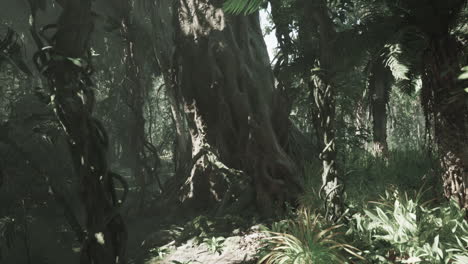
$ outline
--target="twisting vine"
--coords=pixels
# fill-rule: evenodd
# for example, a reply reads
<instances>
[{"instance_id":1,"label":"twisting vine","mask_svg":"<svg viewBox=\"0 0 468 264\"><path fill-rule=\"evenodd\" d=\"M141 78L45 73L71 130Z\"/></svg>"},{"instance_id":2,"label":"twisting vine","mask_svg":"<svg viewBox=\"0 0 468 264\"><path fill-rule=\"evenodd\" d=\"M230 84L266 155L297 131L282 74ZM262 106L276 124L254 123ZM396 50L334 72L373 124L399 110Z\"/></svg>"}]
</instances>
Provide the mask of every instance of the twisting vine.
<instances>
[{"instance_id":1,"label":"twisting vine","mask_svg":"<svg viewBox=\"0 0 468 264\"><path fill-rule=\"evenodd\" d=\"M57 117L68 137L70 150L72 155L75 170L80 180L80 194L87 213L85 235L82 244L80 264L101 263L126 263L125 246L127 238L126 227L120 214L119 208L126 196L128 187L124 179L117 174L109 171L106 155L108 147L108 136L102 124L92 116L95 100L91 77L93 70L88 42L93 26L91 7L91 0L77 1L70 0L65 2L59 2L63 9L57 24L47 25L37 32L34 21L32 24L31 33L39 49L34 55L33 60L37 69L47 81L52 103ZM118 199L115 192L114 179L118 180L123 186L125 190L122 200Z\"/></svg>"}]
</instances>

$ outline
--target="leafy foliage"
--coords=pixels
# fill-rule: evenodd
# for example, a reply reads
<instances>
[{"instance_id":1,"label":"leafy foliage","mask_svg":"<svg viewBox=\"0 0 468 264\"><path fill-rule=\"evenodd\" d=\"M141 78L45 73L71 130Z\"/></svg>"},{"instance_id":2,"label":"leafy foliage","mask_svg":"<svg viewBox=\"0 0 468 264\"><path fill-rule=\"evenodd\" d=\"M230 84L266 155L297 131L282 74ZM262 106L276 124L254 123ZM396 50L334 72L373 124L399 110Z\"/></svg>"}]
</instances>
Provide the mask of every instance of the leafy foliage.
<instances>
[{"instance_id":1,"label":"leafy foliage","mask_svg":"<svg viewBox=\"0 0 468 264\"><path fill-rule=\"evenodd\" d=\"M221 255L223 250L224 245L223 244L225 240L225 238L223 237L212 237L210 238L206 238L203 240L203 244L207 246L208 250L212 253L217 253Z\"/></svg>"},{"instance_id":2,"label":"leafy foliage","mask_svg":"<svg viewBox=\"0 0 468 264\"><path fill-rule=\"evenodd\" d=\"M27 75L32 75L32 74L25 62L24 55L24 44L21 38L18 33L11 29L12 28L7 27L6 32L4 36L0 35L0 67L5 62L9 63L21 72Z\"/></svg>"},{"instance_id":3,"label":"leafy foliage","mask_svg":"<svg viewBox=\"0 0 468 264\"><path fill-rule=\"evenodd\" d=\"M240 14L248 15L253 13L256 12L265 1L263 0L227 0L224 4L223 9L227 12L233 14L239 15Z\"/></svg>"},{"instance_id":4,"label":"leafy foliage","mask_svg":"<svg viewBox=\"0 0 468 264\"><path fill-rule=\"evenodd\" d=\"M317 60L320 56L320 28L313 21L303 32L299 31L308 15L302 5L315 0L223 0L209 2L218 6L223 3L224 12L235 15L250 15L270 3L271 33L276 33L278 44L273 70L277 79L285 74L291 78L280 95L290 99L292 130L285 137L288 154L301 167L304 162L304 192L299 198L300 206L317 209L315 215L308 210L288 211L287 219L273 223L260 253L262 263L340 263L365 257L364 263L439 263L468 264L468 228L462 211L453 200L448 203L423 200L440 197L442 185L437 179L439 172L433 156L426 154L432 147L430 127L424 125L424 114L420 105L424 101L422 76L431 66L423 59L431 44L431 36L438 36L444 30L461 44L459 55L460 65L466 65L467 24L465 20L468 10L464 0L430 1L410 0L404 1L382 0L335 0L323 1L336 35L332 42L324 45L334 50L330 67L337 90L336 140L339 151L336 161L346 187L347 214L341 218L343 226L325 222L320 215L324 205L318 194L322 172L318 154L321 150L315 136L320 132L313 119L318 117L312 110L314 90L309 88L303 73L310 71L317 76L327 71ZM144 62L138 69L145 84L144 103L145 138L156 151L145 150L147 171L164 172L164 176L173 178L178 130L173 115L174 108L184 106L171 97L173 83L164 83L175 76L163 76L158 54L165 52L159 41L172 43L173 30L170 19L175 13L175 9L164 10L164 1L135 1L135 5L145 5L145 12L131 14L131 27L135 32L135 56ZM16 241L28 235L24 223L32 227L31 234L37 230L39 209L59 212L46 192L55 174L63 178L57 188L65 190L67 200L74 198L68 192L76 187L69 165L51 171L52 166L44 166L47 182L29 169L30 161L1 141L0 146L0 165L6 168L0 196L0 247L8 258L24 246ZM130 175L128 165L122 165L132 141L127 138L132 110L128 105L130 94L122 61L121 20L110 17L100 11L96 12L96 25L110 32L96 32L91 44L101 56L94 57L96 92L96 112L109 132L112 164ZM29 72L24 55L30 53L28 36L13 25L0 34L0 135L16 137L38 161L56 163L56 157L66 155L62 149L39 151L39 147L27 140L34 138L28 135L19 137L15 131L7 131L4 124L14 124L18 119L17 110L32 109L33 102L29 99L16 108L15 102L29 95L31 86L42 82ZM373 157L369 152L372 131L365 100L370 97L368 89L369 65L377 58L390 68L395 81L388 105L388 144L390 151L385 159ZM172 225L166 238L178 245L194 237L214 254L223 252L224 238L233 233L233 226L249 227L250 223L236 216L215 217L200 216L181 226ZM458 85L468 93L468 66L455 71ZM28 0L33 13L53 8L47 0ZM430 193L420 193L414 197L406 194L420 187L422 180L435 187ZM160 259L165 258L171 249L163 246L148 250ZM79 68L87 67L86 62L79 58L54 57L59 60L66 59ZM147 198L156 204L165 197L159 188ZM24 212L17 201L21 200L27 196L32 211ZM32 110L25 119L45 118L38 111ZM58 140L40 133L38 139L56 144ZM38 131L40 124L20 128L23 132ZM384 196L377 202L366 204L384 191ZM148 28L155 36L142 38ZM197 261L172 261L176 264L189 264ZM257 79L256 72L248 72L249 77ZM161 157L161 168L152 160L157 160ZM65 225L60 213L60 226ZM12 24L2 18L4 25ZM163 30L159 22L165 20ZM139 39L146 39L140 46Z\"/></svg>"},{"instance_id":5,"label":"leafy foliage","mask_svg":"<svg viewBox=\"0 0 468 264\"><path fill-rule=\"evenodd\" d=\"M346 234L355 236L356 241L362 241L366 258L386 263L434 263L459 263L468 257L468 224L464 219L465 212L459 208L454 200L438 206L430 206L432 201L422 202L422 192L417 193L412 199L406 193L402 195L396 190L392 191L388 190L380 202L373 202L374 208L364 209L364 213L358 213L352 216L352 224Z\"/></svg>"},{"instance_id":6,"label":"leafy foliage","mask_svg":"<svg viewBox=\"0 0 468 264\"><path fill-rule=\"evenodd\" d=\"M273 226L271 231L266 231L268 237L263 240L263 247L260 251L261 258L258 263L267 264L294 263L302 264L315 263L346 263L345 251L354 257L362 259L358 254L358 249L348 244L342 242L342 234L337 231L343 225L337 225L327 226L322 218L318 215L311 214L309 210L305 209L298 210L296 218L281 222Z\"/></svg>"},{"instance_id":7,"label":"leafy foliage","mask_svg":"<svg viewBox=\"0 0 468 264\"><path fill-rule=\"evenodd\" d=\"M168 247L162 246L164 247L158 247L150 250L151 253L155 254L157 259L162 259L167 255L170 253L170 249Z\"/></svg>"}]
</instances>

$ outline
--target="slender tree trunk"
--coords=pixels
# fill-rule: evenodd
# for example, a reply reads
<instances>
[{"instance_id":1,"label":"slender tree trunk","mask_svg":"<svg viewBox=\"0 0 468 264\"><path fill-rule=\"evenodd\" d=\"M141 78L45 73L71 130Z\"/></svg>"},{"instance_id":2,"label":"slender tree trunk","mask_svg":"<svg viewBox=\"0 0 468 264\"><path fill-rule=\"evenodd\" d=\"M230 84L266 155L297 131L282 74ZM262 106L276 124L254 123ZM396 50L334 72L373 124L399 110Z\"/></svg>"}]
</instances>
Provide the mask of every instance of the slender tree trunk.
<instances>
[{"instance_id":1,"label":"slender tree trunk","mask_svg":"<svg viewBox=\"0 0 468 264\"><path fill-rule=\"evenodd\" d=\"M298 0L296 8L302 10L301 16L299 22L299 30L298 34L299 38L299 56L302 57L302 64L303 66L301 74L302 82L306 87L309 92L311 118L315 139L314 141L317 143L316 152L321 153L325 146L322 139L323 132L320 123L321 116L316 104L315 91L316 87L314 82L312 69L316 68L317 57L315 48L317 44L313 43L316 41L315 35L317 31L317 26L314 20L311 19L309 11L311 11L302 7L307 6L308 1L302 1Z\"/></svg>"},{"instance_id":2,"label":"slender tree trunk","mask_svg":"<svg viewBox=\"0 0 468 264\"><path fill-rule=\"evenodd\" d=\"M444 171L442 177L445 195L448 199L452 197L456 199L462 208L468 208L468 120L467 95L456 81L460 73L459 54L460 47L456 40L448 34L446 35L435 37L431 40L430 45L425 57L426 68L422 78L423 82L423 90L422 99L426 113L431 117L434 124L435 139L440 157L440 163Z\"/></svg>"},{"instance_id":3,"label":"slender tree trunk","mask_svg":"<svg viewBox=\"0 0 468 264\"><path fill-rule=\"evenodd\" d=\"M320 116L319 121L320 133L320 145L324 146L319 155L323 167L322 178L322 185L320 190L321 196L325 203L326 211L326 216L334 221L343 214L344 209L342 193L343 189L342 183L339 177L339 173L336 162L337 162L337 158L335 126L336 110L334 85L326 83L321 77L314 77L314 95L316 107Z\"/></svg>"},{"instance_id":4,"label":"slender tree trunk","mask_svg":"<svg viewBox=\"0 0 468 264\"><path fill-rule=\"evenodd\" d=\"M68 136L72 158L76 172L80 179L80 193L86 212L86 236L83 242L81 252L81 264L98 264L125 263L126 228L122 218L116 207L118 203L113 186L113 176L108 170L106 156L108 144L106 132L100 123L92 115L94 100L94 94L91 88L90 71L89 39L93 28L93 17L90 0L63 0L57 1L63 9L57 23L57 28L54 38L49 39L52 49L42 49L38 52L40 65L47 80L57 116ZM47 52L55 56L44 56Z\"/></svg>"},{"instance_id":5,"label":"slender tree trunk","mask_svg":"<svg viewBox=\"0 0 468 264\"><path fill-rule=\"evenodd\" d=\"M139 209L143 208L146 195L146 179L144 169L145 120L143 114L144 108L144 88L142 82L142 78L141 74L142 68L135 57L136 34L135 27L130 18L132 9L130 2L126 0L122 2L124 14L121 18L121 24L120 33L124 40L123 62L125 66L125 73L124 90L126 91L124 100L129 108L129 115L127 119L129 126L128 140L130 168L140 190L139 197Z\"/></svg>"},{"instance_id":6,"label":"slender tree trunk","mask_svg":"<svg viewBox=\"0 0 468 264\"><path fill-rule=\"evenodd\" d=\"M272 73L257 15L245 16L229 16L222 11L222 3L214 0L179 0L176 4L176 45L177 81L182 93L192 141L192 149L193 165L188 179L180 192L182 202L190 204L193 209L202 203L204 208L219 204L225 204L226 200L232 200L231 195L236 192L232 186L242 181L254 187L256 204L264 215L271 215L273 211L287 201L292 202L300 189L295 166L282 147L278 135L275 131L273 123L287 124L288 120L278 120L282 115L273 116L276 99ZM245 190L237 190L237 198L248 195ZM251 203L247 200L245 206Z\"/></svg>"},{"instance_id":7,"label":"slender tree trunk","mask_svg":"<svg viewBox=\"0 0 468 264\"><path fill-rule=\"evenodd\" d=\"M384 158L388 156L387 131L387 106L389 99L389 95L392 83L391 82L391 71L383 64L382 60L377 59L372 65L371 74L369 81L370 101L370 105L372 117L373 131L373 149L372 153L376 156Z\"/></svg>"},{"instance_id":8,"label":"slender tree trunk","mask_svg":"<svg viewBox=\"0 0 468 264\"><path fill-rule=\"evenodd\" d=\"M336 74L334 65L340 63L338 58L336 58L334 49L336 37L336 33L332 19L329 16L329 12L326 1L320 0L313 1L307 0L303 0L298 2L303 11L300 33L303 42L301 46L308 67L304 72L305 80L309 85L314 102L312 107L314 116L314 122L320 149L319 157L322 162L323 169L322 176L322 184L319 194L324 201L326 210L326 217L332 220L337 220L342 214L344 210L343 184L339 176L337 161L336 136L336 85L333 80ZM312 72L313 68L320 70Z\"/></svg>"}]
</instances>

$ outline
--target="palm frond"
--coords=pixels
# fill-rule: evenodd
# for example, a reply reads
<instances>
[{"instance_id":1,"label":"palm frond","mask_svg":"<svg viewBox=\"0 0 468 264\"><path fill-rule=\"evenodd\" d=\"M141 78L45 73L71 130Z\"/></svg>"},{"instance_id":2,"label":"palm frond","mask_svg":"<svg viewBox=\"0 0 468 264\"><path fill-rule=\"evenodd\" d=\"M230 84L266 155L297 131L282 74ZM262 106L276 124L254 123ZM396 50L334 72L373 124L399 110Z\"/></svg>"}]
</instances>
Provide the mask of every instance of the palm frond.
<instances>
[{"instance_id":1,"label":"palm frond","mask_svg":"<svg viewBox=\"0 0 468 264\"><path fill-rule=\"evenodd\" d=\"M259 10L261 6L265 1L263 0L228 0L224 3L223 7L224 11L231 14L237 15L241 14L248 15L253 13Z\"/></svg>"}]
</instances>

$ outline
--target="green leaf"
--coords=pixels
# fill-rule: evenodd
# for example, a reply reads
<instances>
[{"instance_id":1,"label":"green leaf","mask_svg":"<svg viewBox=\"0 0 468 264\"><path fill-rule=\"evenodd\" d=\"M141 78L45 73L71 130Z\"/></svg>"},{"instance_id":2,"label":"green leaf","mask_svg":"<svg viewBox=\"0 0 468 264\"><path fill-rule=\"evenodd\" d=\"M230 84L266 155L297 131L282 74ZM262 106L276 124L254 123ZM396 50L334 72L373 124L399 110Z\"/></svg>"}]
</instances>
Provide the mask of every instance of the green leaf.
<instances>
[{"instance_id":1,"label":"green leaf","mask_svg":"<svg viewBox=\"0 0 468 264\"><path fill-rule=\"evenodd\" d=\"M261 5L264 3L264 0L227 0L224 5L223 8L225 12L232 14L238 15L242 13L245 15L248 15L253 13L259 10Z\"/></svg>"},{"instance_id":2,"label":"green leaf","mask_svg":"<svg viewBox=\"0 0 468 264\"><path fill-rule=\"evenodd\" d=\"M468 256L456 256L454 257L455 261L454 264L464 264L468 263Z\"/></svg>"},{"instance_id":3,"label":"green leaf","mask_svg":"<svg viewBox=\"0 0 468 264\"><path fill-rule=\"evenodd\" d=\"M468 79L468 71L467 71L463 73L458 77L459 80L463 80Z\"/></svg>"},{"instance_id":4,"label":"green leaf","mask_svg":"<svg viewBox=\"0 0 468 264\"><path fill-rule=\"evenodd\" d=\"M417 263L422 261L422 259L418 257L411 257L406 260L403 260L402 263Z\"/></svg>"},{"instance_id":5,"label":"green leaf","mask_svg":"<svg viewBox=\"0 0 468 264\"><path fill-rule=\"evenodd\" d=\"M464 80L468 79L468 66L466 66L461 69L462 73L459 75L458 79L460 80ZM465 90L466 92L468 88L466 88Z\"/></svg>"},{"instance_id":6,"label":"green leaf","mask_svg":"<svg viewBox=\"0 0 468 264\"><path fill-rule=\"evenodd\" d=\"M84 65L83 60L79 58L75 58L67 57L68 60L72 62L72 63L78 67L82 68Z\"/></svg>"},{"instance_id":7,"label":"green leaf","mask_svg":"<svg viewBox=\"0 0 468 264\"><path fill-rule=\"evenodd\" d=\"M432 250L433 252L437 252L440 256L441 257L442 257L439 251L440 251L439 244L439 235L437 235L434 239L434 241L432 246Z\"/></svg>"}]
</instances>

